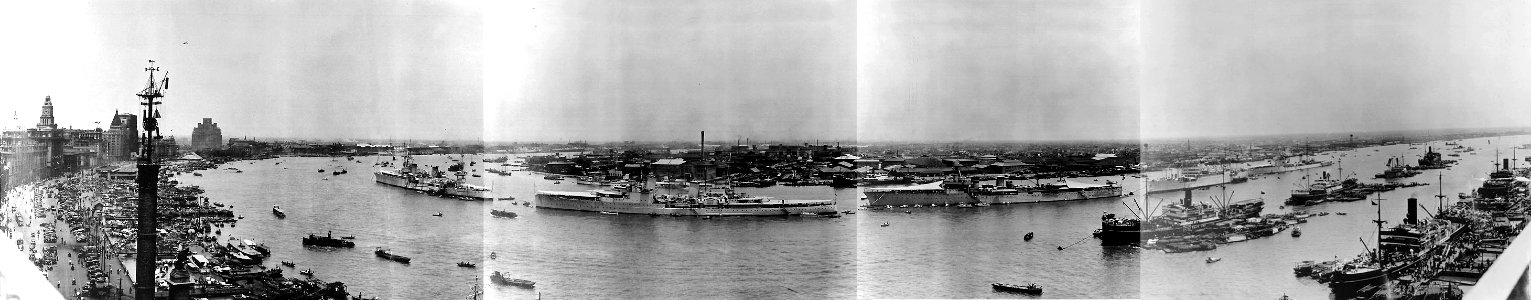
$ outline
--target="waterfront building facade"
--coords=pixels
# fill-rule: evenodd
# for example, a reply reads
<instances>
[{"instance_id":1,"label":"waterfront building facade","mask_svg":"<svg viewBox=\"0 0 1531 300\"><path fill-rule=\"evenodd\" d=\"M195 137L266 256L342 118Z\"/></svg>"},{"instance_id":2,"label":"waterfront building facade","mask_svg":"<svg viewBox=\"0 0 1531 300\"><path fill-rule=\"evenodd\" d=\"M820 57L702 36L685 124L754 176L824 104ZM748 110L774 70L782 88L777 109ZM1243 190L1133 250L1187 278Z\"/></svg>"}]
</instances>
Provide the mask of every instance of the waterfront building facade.
<instances>
[{"instance_id":1,"label":"waterfront building facade","mask_svg":"<svg viewBox=\"0 0 1531 300\"><path fill-rule=\"evenodd\" d=\"M138 119L136 115L128 114L115 113L110 126L102 137L105 150L105 156L108 161L124 161L134 159L139 140L137 125Z\"/></svg>"},{"instance_id":2,"label":"waterfront building facade","mask_svg":"<svg viewBox=\"0 0 1531 300\"><path fill-rule=\"evenodd\" d=\"M197 124L192 133L191 150L218 150L223 148L223 140L220 128L217 123L213 123L211 118L203 118L202 123Z\"/></svg>"}]
</instances>

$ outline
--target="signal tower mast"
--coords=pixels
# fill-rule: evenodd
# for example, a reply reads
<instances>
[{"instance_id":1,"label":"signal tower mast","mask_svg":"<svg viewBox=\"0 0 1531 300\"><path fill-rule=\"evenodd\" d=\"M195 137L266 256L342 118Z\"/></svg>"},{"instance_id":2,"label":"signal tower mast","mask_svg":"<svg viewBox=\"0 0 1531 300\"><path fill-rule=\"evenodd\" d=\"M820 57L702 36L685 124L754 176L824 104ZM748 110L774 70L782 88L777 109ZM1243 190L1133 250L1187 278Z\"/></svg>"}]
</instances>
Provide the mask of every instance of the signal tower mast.
<instances>
[{"instance_id":1,"label":"signal tower mast","mask_svg":"<svg viewBox=\"0 0 1531 300\"><path fill-rule=\"evenodd\" d=\"M155 74L160 68L153 66L154 60L149 60L150 66L144 69L149 73L148 85L136 95L141 99L140 104L144 106L142 113L144 130L140 140L141 147L137 167L138 206L137 211L137 243L134 290L135 299L155 299L157 248L157 195L160 167L155 158L155 142L162 139L156 120L160 117L155 105L162 104L158 99L163 97L163 90L168 88L168 77L156 78Z\"/></svg>"}]
</instances>

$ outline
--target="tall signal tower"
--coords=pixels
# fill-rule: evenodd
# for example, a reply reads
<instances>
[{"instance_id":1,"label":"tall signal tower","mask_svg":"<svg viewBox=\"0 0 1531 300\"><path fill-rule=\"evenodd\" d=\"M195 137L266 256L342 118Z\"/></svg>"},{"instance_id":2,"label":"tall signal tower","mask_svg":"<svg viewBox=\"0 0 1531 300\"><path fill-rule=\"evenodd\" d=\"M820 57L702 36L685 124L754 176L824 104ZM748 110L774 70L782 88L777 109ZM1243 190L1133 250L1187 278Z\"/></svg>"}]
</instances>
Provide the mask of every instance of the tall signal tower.
<instances>
[{"instance_id":1,"label":"tall signal tower","mask_svg":"<svg viewBox=\"0 0 1531 300\"><path fill-rule=\"evenodd\" d=\"M157 193L160 165L157 164L154 153L155 141L162 139L157 124L159 113L155 106L161 103L158 99L163 97L163 90L168 88L168 77L156 79L155 73L160 69L153 65L154 61L150 60L150 66L144 69L149 73L147 86L137 94L143 106L143 132L141 138L141 145L137 168L138 203L137 220L137 248L135 270L135 299L155 299L157 246Z\"/></svg>"}]
</instances>

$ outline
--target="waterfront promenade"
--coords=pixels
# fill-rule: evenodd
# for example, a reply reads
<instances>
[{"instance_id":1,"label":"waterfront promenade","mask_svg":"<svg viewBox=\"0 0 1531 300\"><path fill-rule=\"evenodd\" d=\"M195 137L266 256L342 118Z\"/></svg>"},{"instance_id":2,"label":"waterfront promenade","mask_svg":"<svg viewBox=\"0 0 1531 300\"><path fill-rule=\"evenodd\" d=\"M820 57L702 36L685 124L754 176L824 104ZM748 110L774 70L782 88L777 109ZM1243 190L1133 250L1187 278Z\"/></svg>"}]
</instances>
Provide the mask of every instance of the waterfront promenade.
<instances>
[{"instance_id":1,"label":"waterfront promenade","mask_svg":"<svg viewBox=\"0 0 1531 300\"><path fill-rule=\"evenodd\" d=\"M64 177L31 184L13 190L4 211L12 212L6 221L6 226L13 229L9 235L12 244L20 244L24 254L44 258L48 248L54 248L56 254L53 263L40 265L39 270L44 275L50 287L55 289L67 299L132 299L131 292L121 296L115 292L98 297L88 297L85 292L90 283L84 255L91 255L78 249L84 249L89 243L89 237L76 235L61 215L65 205L72 205L76 209L91 207L105 202L93 189L103 186L90 180L99 180L94 178ZM122 258L117 255L103 255L100 266L107 275L109 284L116 286L131 286L131 279L125 271ZM62 203L57 189L46 188L66 184L88 189L79 195L78 200L72 203ZM56 241L50 243L46 240L45 227L53 227ZM97 228L93 228L84 235L95 235Z\"/></svg>"}]
</instances>

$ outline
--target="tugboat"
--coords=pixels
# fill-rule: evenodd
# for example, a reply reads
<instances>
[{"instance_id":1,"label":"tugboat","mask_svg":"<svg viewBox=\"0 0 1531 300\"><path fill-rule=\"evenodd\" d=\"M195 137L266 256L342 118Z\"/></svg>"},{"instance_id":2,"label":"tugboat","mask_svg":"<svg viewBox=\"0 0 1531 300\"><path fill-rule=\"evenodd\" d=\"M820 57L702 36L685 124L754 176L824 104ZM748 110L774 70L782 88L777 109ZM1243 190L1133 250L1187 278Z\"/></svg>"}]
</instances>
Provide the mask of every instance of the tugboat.
<instances>
[{"instance_id":1,"label":"tugboat","mask_svg":"<svg viewBox=\"0 0 1531 300\"><path fill-rule=\"evenodd\" d=\"M515 286L525 288L534 288L536 283L528 280L520 279L515 279L509 278L502 273L498 271L494 271L491 276L491 281L497 284Z\"/></svg>"},{"instance_id":2,"label":"tugboat","mask_svg":"<svg viewBox=\"0 0 1531 300\"><path fill-rule=\"evenodd\" d=\"M1300 228L1294 228L1293 232L1291 234L1292 237L1299 237L1303 234L1302 233Z\"/></svg>"},{"instance_id":3,"label":"tugboat","mask_svg":"<svg viewBox=\"0 0 1531 300\"><path fill-rule=\"evenodd\" d=\"M1041 287L1034 283L1027 285L1019 285L1000 283L993 283L992 285L994 290L1000 291L1015 292L1033 294L1041 294L1043 291Z\"/></svg>"},{"instance_id":4,"label":"tugboat","mask_svg":"<svg viewBox=\"0 0 1531 300\"><path fill-rule=\"evenodd\" d=\"M353 248L356 244L350 241L334 238L331 231L325 236L317 236L313 234L310 234L302 239L303 245L308 246L335 247L340 247Z\"/></svg>"},{"instance_id":5,"label":"tugboat","mask_svg":"<svg viewBox=\"0 0 1531 300\"><path fill-rule=\"evenodd\" d=\"M517 217L517 214L513 212L508 211L496 210L491 210L491 215L495 217L513 218Z\"/></svg>"},{"instance_id":6,"label":"tugboat","mask_svg":"<svg viewBox=\"0 0 1531 300\"><path fill-rule=\"evenodd\" d=\"M284 218L286 217L286 213L281 209L279 205L273 205L272 207L272 211L274 215L278 218Z\"/></svg>"},{"instance_id":7,"label":"tugboat","mask_svg":"<svg viewBox=\"0 0 1531 300\"><path fill-rule=\"evenodd\" d=\"M465 262L458 262L457 265L458 267L469 268L476 268L476 264Z\"/></svg>"},{"instance_id":8,"label":"tugboat","mask_svg":"<svg viewBox=\"0 0 1531 300\"><path fill-rule=\"evenodd\" d=\"M410 264L411 258L405 256L393 254L389 253L388 250L378 247L374 252L376 256L382 258L392 260L401 263L406 264Z\"/></svg>"},{"instance_id":9,"label":"tugboat","mask_svg":"<svg viewBox=\"0 0 1531 300\"><path fill-rule=\"evenodd\" d=\"M433 216L438 217L442 217L443 215L443 214L439 212L432 215Z\"/></svg>"}]
</instances>

